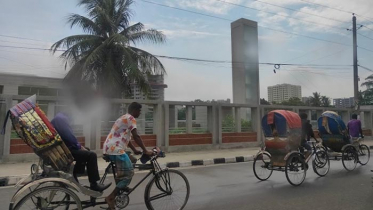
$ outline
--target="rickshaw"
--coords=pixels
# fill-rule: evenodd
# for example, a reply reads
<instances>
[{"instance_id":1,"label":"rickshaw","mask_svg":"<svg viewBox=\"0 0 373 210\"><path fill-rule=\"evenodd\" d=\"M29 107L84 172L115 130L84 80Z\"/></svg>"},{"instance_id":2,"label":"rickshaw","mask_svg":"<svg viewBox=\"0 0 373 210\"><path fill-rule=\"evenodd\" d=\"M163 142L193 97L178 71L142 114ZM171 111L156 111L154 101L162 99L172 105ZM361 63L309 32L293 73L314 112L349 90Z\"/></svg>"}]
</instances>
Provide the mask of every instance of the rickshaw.
<instances>
[{"instance_id":1,"label":"rickshaw","mask_svg":"<svg viewBox=\"0 0 373 210\"><path fill-rule=\"evenodd\" d=\"M311 157L313 158L312 165L315 172L320 176L325 176L328 172L330 167L326 152L320 148L320 146L313 142L313 153L307 159L301 151L300 153L301 135L302 129L301 120L298 114L290 111L282 110L274 110L265 115L262 119L262 128L265 138L264 144L261 149L256 155L254 159L253 168L255 176L261 181L265 181L271 176L273 171L279 171L284 172L289 183L294 186L298 186L302 184L305 179L308 168L307 162Z\"/></svg>"},{"instance_id":2,"label":"rickshaw","mask_svg":"<svg viewBox=\"0 0 373 210\"><path fill-rule=\"evenodd\" d=\"M327 148L329 156L331 160L341 160L344 167L347 171L351 171L355 169L358 162L362 165L366 165L369 161L370 157L370 151L368 146L361 143L362 138L357 138L355 139L349 136L346 125L338 114L338 113L331 111L325 111L318 120L318 125L319 135L323 142L323 146Z\"/></svg>"},{"instance_id":3,"label":"rickshaw","mask_svg":"<svg viewBox=\"0 0 373 210\"><path fill-rule=\"evenodd\" d=\"M35 102L36 97L32 96L11 108L7 115L12 121L13 126L18 135L29 145L40 158L39 164L32 167L30 181L22 180L18 185L24 182L11 199L8 210L36 209L45 210L65 209L63 210L72 209L81 210L87 208L106 204L103 196L103 192L93 191L79 183L73 176L74 160L70 152L48 119ZM149 158L150 164L134 164L134 168L141 170L149 170L148 174L137 184L133 188L128 191L120 191L115 200L116 209L124 209L129 203L129 195L142 183L150 177L149 181L145 189L144 198L147 209L156 210L164 209L165 205L170 209L180 210L184 208L188 200L190 192L189 182L182 172L175 170L161 167L156 158L164 157L164 153L158 150L152 150L157 152L153 157ZM100 182L104 182L108 173L112 172L115 179L116 173L116 164L110 160L108 156L102 157L109 163ZM88 196L88 200L81 200L78 193Z\"/></svg>"}]
</instances>

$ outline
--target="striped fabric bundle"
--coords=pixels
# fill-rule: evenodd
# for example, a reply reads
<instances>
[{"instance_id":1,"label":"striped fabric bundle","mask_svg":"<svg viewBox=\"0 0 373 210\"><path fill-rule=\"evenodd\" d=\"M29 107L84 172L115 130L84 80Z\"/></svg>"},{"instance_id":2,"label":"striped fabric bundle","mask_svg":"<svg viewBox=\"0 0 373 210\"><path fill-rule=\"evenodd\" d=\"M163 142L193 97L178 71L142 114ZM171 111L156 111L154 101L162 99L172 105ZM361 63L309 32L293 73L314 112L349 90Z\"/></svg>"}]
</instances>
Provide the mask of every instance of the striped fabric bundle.
<instances>
[{"instance_id":1,"label":"striped fabric bundle","mask_svg":"<svg viewBox=\"0 0 373 210\"><path fill-rule=\"evenodd\" d=\"M14 128L18 135L28 146L32 147L35 153L42 158L45 164L49 164L56 170L67 171L71 163L73 162L73 158L70 152L53 126L49 121L44 113L35 102L37 100L35 95L28 98L11 108L8 113L12 122Z\"/></svg>"}]
</instances>

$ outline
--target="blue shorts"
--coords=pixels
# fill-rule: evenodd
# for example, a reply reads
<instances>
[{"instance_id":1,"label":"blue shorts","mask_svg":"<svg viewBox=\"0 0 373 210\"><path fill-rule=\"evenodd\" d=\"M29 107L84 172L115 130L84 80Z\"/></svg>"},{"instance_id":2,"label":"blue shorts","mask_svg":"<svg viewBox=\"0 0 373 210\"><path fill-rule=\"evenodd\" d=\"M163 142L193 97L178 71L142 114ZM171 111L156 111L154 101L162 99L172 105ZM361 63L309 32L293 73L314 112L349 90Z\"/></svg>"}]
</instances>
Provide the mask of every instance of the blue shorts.
<instances>
[{"instance_id":1,"label":"blue shorts","mask_svg":"<svg viewBox=\"0 0 373 210\"><path fill-rule=\"evenodd\" d=\"M127 154L123 154L121 155L110 155L110 160L114 162L116 166L116 177L115 179L116 183L116 187L120 189L125 189L130 183L134 174L134 171L132 163L128 155Z\"/></svg>"}]
</instances>

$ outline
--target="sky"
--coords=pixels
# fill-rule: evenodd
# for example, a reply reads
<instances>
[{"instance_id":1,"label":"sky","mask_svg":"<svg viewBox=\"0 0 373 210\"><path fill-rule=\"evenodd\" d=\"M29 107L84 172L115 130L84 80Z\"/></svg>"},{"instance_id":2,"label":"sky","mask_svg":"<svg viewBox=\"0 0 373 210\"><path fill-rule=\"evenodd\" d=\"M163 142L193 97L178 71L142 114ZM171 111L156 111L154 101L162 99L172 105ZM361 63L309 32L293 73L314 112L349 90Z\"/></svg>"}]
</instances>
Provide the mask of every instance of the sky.
<instances>
[{"instance_id":1,"label":"sky","mask_svg":"<svg viewBox=\"0 0 373 210\"><path fill-rule=\"evenodd\" d=\"M302 96L309 96L316 91L331 98L349 97L353 96L352 49L352 41L352 33L346 30L352 27L352 13L337 11L339 10L356 12L358 25L364 25L358 32L358 46L371 50L372 52L358 48L358 59L360 65L373 69L373 17L370 10L373 6L373 1L369 0L255 0L136 0L132 8L134 12L131 23L141 22L148 28L152 28L162 31L167 37L167 43L158 45L143 43L138 46L154 54L179 57L231 61L231 51L230 22L242 18L257 21L259 26L259 62L323 65L329 65L321 67L282 66L274 73L274 65L260 65L260 97L267 99L267 86L286 83L302 86ZM63 77L67 72L61 59L47 51L8 48L3 46L14 46L34 48L48 48L55 42L67 36L84 33L78 28L72 28L65 22L70 13L86 14L83 8L77 6L78 0L0 0L0 72L29 74L50 77ZM232 71L230 63L207 63L162 59L161 60L166 69L165 83L169 86L165 91L165 100L189 101L197 99L206 100L232 98ZM359 68L359 77L361 82L373 72ZM196 12L192 13L170 8L175 7ZM169 6L165 7L153 4L145 1L153 2ZM203 16L195 13L200 13L216 17ZM308 38L303 36L313 37L320 40ZM252 8L239 7L234 4ZM6 36L21 37L12 38ZM316 5L321 4L328 7Z\"/></svg>"}]
</instances>

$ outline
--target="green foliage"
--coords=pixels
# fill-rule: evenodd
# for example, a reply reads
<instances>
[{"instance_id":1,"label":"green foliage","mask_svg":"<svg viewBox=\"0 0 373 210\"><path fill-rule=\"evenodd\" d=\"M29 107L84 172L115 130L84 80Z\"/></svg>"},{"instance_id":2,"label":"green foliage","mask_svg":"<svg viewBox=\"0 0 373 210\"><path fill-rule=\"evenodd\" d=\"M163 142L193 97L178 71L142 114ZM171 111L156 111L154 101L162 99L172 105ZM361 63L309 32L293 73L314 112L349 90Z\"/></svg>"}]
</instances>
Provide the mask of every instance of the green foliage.
<instances>
[{"instance_id":1,"label":"green foliage","mask_svg":"<svg viewBox=\"0 0 373 210\"><path fill-rule=\"evenodd\" d=\"M285 101L281 103L282 105L293 106L302 106L306 105L299 99L300 98L294 97L292 98L291 98L287 101Z\"/></svg>"},{"instance_id":2,"label":"green foliage","mask_svg":"<svg viewBox=\"0 0 373 210\"><path fill-rule=\"evenodd\" d=\"M145 51L133 46L147 42L156 44L165 42L165 37L163 33L153 29L145 29L145 25L140 22L130 25L133 12L130 8L133 4L133 0L102 0L98 1L86 0L80 0L78 5L83 7L87 11L87 16L83 16L78 14L71 14L68 18L68 23L72 27L77 26L86 34L68 36L58 41L52 45L51 50L54 54L57 50L66 49L60 56L65 61L65 67L71 67L64 80L72 85L76 85L86 82L104 96L109 97L120 97L124 95L128 95L131 91L131 84L136 83L146 95L150 93L150 85L147 79L147 75L164 74L165 70L161 62L153 55Z\"/></svg>"},{"instance_id":3,"label":"green foliage","mask_svg":"<svg viewBox=\"0 0 373 210\"><path fill-rule=\"evenodd\" d=\"M260 104L263 105L270 105L270 103L266 100L263 98L260 99Z\"/></svg>"}]
</instances>

